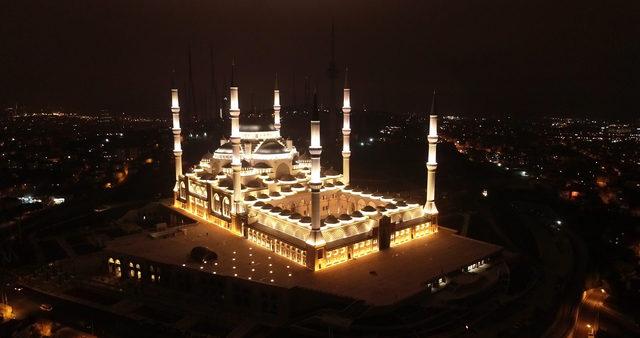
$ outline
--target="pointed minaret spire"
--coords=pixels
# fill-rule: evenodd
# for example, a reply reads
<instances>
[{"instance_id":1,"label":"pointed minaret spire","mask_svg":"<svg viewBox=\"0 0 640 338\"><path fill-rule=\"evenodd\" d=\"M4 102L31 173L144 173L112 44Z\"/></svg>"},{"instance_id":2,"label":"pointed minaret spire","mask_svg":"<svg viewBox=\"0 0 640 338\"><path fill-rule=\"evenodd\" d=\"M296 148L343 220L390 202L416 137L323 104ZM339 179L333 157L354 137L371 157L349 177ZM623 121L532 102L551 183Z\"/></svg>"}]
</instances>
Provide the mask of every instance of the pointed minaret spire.
<instances>
[{"instance_id":1,"label":"pointed minaret spire","mask_svg":"<svg viewBox=\"0 0 640 338\"><path fill-rule=\"evenodd\" d=\"M311 137L309 151L311 155L311 177L309 182L309 186L311 190L311 229L307 242L317 248L324 245L325 241L320 230L321 225L320 214L320 190L322 186L321 173L320 158L322 151L320 132L320 124L318 103L317 94L317 86L313 94L313 111L310 126Z\"/></svg>"},{"instance_id":2,"label":"pointed minaret spire","mask_svg":"<svg viewBox=\"0 0 640 338\"><path fill-rule=\"evenodd\" d=\"M174 148L175 170L175 174L176 184L174 189L177 193L179 185L178 182L182 173L182 162L181 158L182 154L181 143L180 111L178 91L176 84L175 77L175 71L173 69L171 79L171 107L173 124L172 128L172 132L174 136Z\"/></svg>"},{"instance_id":3,"label":"pointed minaret spire","mask_svg":"<svg viewBox=\"0 0 640 338\"><path fill-rule=\"evenodd\" d=\"M350 100L350 91L348 79L348 66L345 70L345 83L343 91L343 105L342 109L343 115L343 129L342 127L343 143L342 153L343 161L343 180L345 185L349 185L350 179L350 119L350 113L351 109Z\"/></svg>"},{"instance_id":4,"label":"pointed minaret spire","mask_svg":"<svg viewBox=\"0 0 640 338\"><path fill-rule=\"evenodd\" d=\"M347 66L345 69L345 79L344 88L346 89L350 88L349 83L348 71L349 71Z\"/></svg>"},{"instance_id":5,"label":"pointed minaret spire","mask_svg":"<svg viewBox=\"0 0 640 338\"><path fill-rule=\"evenodd\" d=\"M437 129L436 96L436 92L434 89L430 114L429 119L430 122L429 127L429 133L427 137L429 146L428 148L427 173L427 182L426 201L424 211L428 214L433 216L431 224L437 225L437 217L438 211L435 204L435 177L437 165L436 156L436 150L438 139Z\"/></svg>"},{"instance_id":6,"label":"pointed minaret spire","mask_svg":"<svg viewBox=\"0 0 640 338\"><path fill-rule=\"evenodd\" d=\"M221 125L219 96L216 77L215 74L214 51L213 45L211 43L210 48L210 58L211 78L212 112L211 116L214 122L214 126L218 126Z\"/></svg>"},{"instance_id":7,"label":"pointed minaret spire","mask_svg":"<svg viewBox=\"0 0 640 338\"><path fill-rule=\"evenodd\" d=\"M236 68L235 62L235 58L232 59L231 72L231 82L230 80L231 87L237 87L235 79L235 66Z\"/></svg>"},{"instance_id":8,"label":"pointed minaret spire","mask_svg":"<svg viewBox=\"0 0 640 338\"><path fill-rule=\"evenodd\" d=\"M337 67L335 55L335 34L334 21L332 17L331 22L330 49L330 61L326 73L329 80L329 96L327 117L326 121L328 124L324 130L326 131L325 135L328 145L330 151L336 149L337 144L338 122L337 86L338 86L337 81L339 75L339 71Z\"/></svg>"},{"instance_id":9,"label":"pointed minaret spire","mask_svg":"<svg viewBox=\"0 0 640 338\"><path fill-rule=\"evenodd\" d=\"M278 75L276 72L275 76L274 95L273 111L274 109L274 125L277 131L279 131L281 127L280 120L280 112L281 108L280 101L280 93L278 83Z\"/></svg>"},{"instance_id":10,"label":"pointed minaret spire","mask_svg":"<svg viewBox=\"0 0 640 338\"><path fill-rule=\"evenodd\" d=\"M240 155L241 139L239 128L239 119L240 113L238 87L235 81L235 58L232 62L230 96L230 113L229 113L231 120L231 138L233 152L231 165L233 170L233 200L232 213L236 215L244 211L242 203L243 197L241 191L241 159Z\"/></svg>"}]
</instances>

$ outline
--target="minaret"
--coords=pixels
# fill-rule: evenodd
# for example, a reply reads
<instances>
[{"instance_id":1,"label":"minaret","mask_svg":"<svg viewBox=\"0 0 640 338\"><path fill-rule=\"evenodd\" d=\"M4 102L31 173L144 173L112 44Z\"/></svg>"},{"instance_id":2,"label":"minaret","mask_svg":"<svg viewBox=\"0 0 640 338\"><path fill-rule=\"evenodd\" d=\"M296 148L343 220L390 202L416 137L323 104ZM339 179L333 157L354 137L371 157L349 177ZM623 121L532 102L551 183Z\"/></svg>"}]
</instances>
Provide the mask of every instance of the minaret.
<instances>
[{"instance_id":1,"label":"minaret","mask_svg":"<svg viewBox=\"0 0 640 338\"><path fill-rule=\"evenodd\" d=\"M345 185L349 185L350 179L350 168L349 164L350 158L350 113L351 109L350 102L350 90L348 80L348 68L346 68L345 73L345 82L343 92L343 105L342 109L343 115L343 126L342 130L343 140L342 154L343 162L343 180Z\"/></svg>"},{"instance_id":2,"label":"minaret","mask_svg":"<svg viewBox=\"0 0 640 338\"><path fill-rule=\"evenodd\" d=\"M436 100L436 93L434 89L430 115L429 118L430 121L429 126L429 133L427 137L429 145L428 152L428 158L426 166L428 171L427 182L427 192L426 203L424 209L427 214L433 215L437 215L438 213L435 203L435 177L437 165L436 156L436 149L438 140L437 129Z\"/></svg>"},{"instance_id":3,"label":"minaret","mask_svg":"<svg viewBox=\"0 0 640 338\"><path fill-rule=\"evenodd\" d=\"M277 72L275 78L274 97L274 101L273 105L274 113L274 123L275 129L279 131L281 126L280 121L280 112L281 108L280 101L280 93L278 83L278 79Z\"/></svg>"},{"instance_id":4,"label":"minaret","mask_svg":"<svg viewBox=\"0 0 640 338\"><path fill-rule=\"evenodd\" d=\"M317 247L322 245L325 243L320 229L321 225L320 214L320 190L322 186L320 158L322 151L320 132L320 121L317 98L317 91L314 91L314 95L313 102L314 106L310 126L310 131L311 137L309 151L311 155L311 177L309 183L311 190L311 210L312 228L308 239L307 240L308 243Z\"/></svg>"},{"instance_id":5,"label":"minaret","mask_svg":"<svg viewBox=\"0 0 640 338\"><path fill-rule=\"evenodd\" d=\"M180 115L180 110L178 92L174 80L172 80L171 99L171 108L173 120L173 126L172 130L174 137L174 146L175 168L176 188L178 187L177 183L179 179L182 174L182 159L181 138Z\"/></svg>"},{"instance_id":6,"label":"minaret","mask_svg":"<svg viewBox=\"0 0 640 338\"><path fill-rule=\"evenodd\" d=\"M237 214L242 212L241 175L241 162L240 153L241 141L239 129L239 119L240 113L238 95L238 87L235 81L234 73L235 69L235 61L232 61L230 95L230 108L231 130L231 138L233 152L231 165L233 170L233 205L232 212Z\"/></svg>"}]
</instances>

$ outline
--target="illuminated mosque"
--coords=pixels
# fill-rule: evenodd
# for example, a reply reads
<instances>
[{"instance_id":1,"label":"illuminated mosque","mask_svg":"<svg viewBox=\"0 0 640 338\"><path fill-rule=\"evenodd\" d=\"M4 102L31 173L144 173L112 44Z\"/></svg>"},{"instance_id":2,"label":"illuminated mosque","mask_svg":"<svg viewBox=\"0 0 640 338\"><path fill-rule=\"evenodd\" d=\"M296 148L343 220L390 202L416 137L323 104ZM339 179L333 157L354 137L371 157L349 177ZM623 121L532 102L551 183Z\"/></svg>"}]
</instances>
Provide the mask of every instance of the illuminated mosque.
<instances>
[{"instance_id":1,"label":"illuminated mosque","mask_svg":"<svg viewBox=\"0 0 640 338\"><path fill-rule=\"evenodd\" d=\"M438 232L438 212L434 201L435 187L437 132L437 119L434 94L429 120L426 203L421 205L351 186L350 159L351 154L350 141L350 88L347 74L343 91L342 158L342 174L321 167L322 144L316 94L310 122L310 145L308 151L301 152L292 142L281 135L280 105L280 93L276 79L273 95L273 124L242 124L239 103L239 88L232 76L230 91L230 111L231 129L230 140L221 140L220 145L213 153L207 153L195 167L188 172L183 172L182 159L179 98L177 88L171 89L171 108L173 119L175 170L174 207L205 223L209 223L228 230L230 236L241 236L263 248L314 271L321 270L334 265L396 246L420 237L428 236Z\"/></svg>"}]
</instances>

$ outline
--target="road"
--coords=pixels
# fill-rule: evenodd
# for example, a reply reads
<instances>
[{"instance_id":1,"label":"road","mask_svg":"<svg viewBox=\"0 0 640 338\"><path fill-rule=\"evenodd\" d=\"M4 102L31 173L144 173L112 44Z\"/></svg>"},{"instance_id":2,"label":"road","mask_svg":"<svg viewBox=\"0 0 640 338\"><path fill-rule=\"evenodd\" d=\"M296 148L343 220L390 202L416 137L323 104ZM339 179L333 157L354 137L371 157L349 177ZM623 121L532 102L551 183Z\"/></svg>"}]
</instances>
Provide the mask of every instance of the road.
<instances>
[{"instance_id":1,"label":"road","mask_svg":"<svg viewBox=\"0 0 640 338\"><path fill-rule=\"evenodd\" d=\"M599 327L600 313L603 308L603 304L607 296L605 289L589 289L583 293L582 299L577 311L577 314L574 326L569 335L569 337L576 338L588 338L590 333L595 335L597 332Z\"/></svg>"}]
</instances>

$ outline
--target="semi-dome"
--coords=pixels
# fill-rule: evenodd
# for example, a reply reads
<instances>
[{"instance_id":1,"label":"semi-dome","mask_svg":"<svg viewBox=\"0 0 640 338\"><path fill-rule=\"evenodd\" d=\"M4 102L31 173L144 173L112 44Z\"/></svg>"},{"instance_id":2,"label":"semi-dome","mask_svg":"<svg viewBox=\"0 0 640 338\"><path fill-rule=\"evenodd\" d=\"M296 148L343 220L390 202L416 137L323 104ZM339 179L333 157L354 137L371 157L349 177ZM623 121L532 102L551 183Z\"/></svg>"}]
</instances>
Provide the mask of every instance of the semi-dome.
<instances>
[{"instance_id":1,"label":"semi-dome","mask_svg":"<svg viewBox=\"0 0 640 338\"><path fill-rule=\"evenodd\" d=\"M272 168L271 166L266 163L262 162L259 162L254 165L255 168L262 169L267 169Z\"/></svg>"},{"instance_id":2,"label":"semi-dome","mask_svg":"<svg viewBox=\"0 0 640 338\"><path fill-rule=\"evenodd\" d=\"M266 188L266 186L262 181L262 180L256 178L252 180L247 183L247 187L252 188L258 188L256 189Z\"/></svg>"},{"instance_id":3,"label":"semi-dome","mask_svg":"<svg viewBox=\"0 0 640 338\"><path fill-rule=\"evenodd\" d=\"M214 154L232 154L233 152L232 142L226 142L215 150Z\"/></svg>"},{"instance_id":4,"label":"semi-dome","mask_svg":"<svg viewBox=\"0 0 640 338\"><path fill-rule=\"evenodd\" d=\"M267 140L260 144L254 153L257 154L286 154L289 152L285 146L276 140Z\"/></svg>"}]
</instances>

